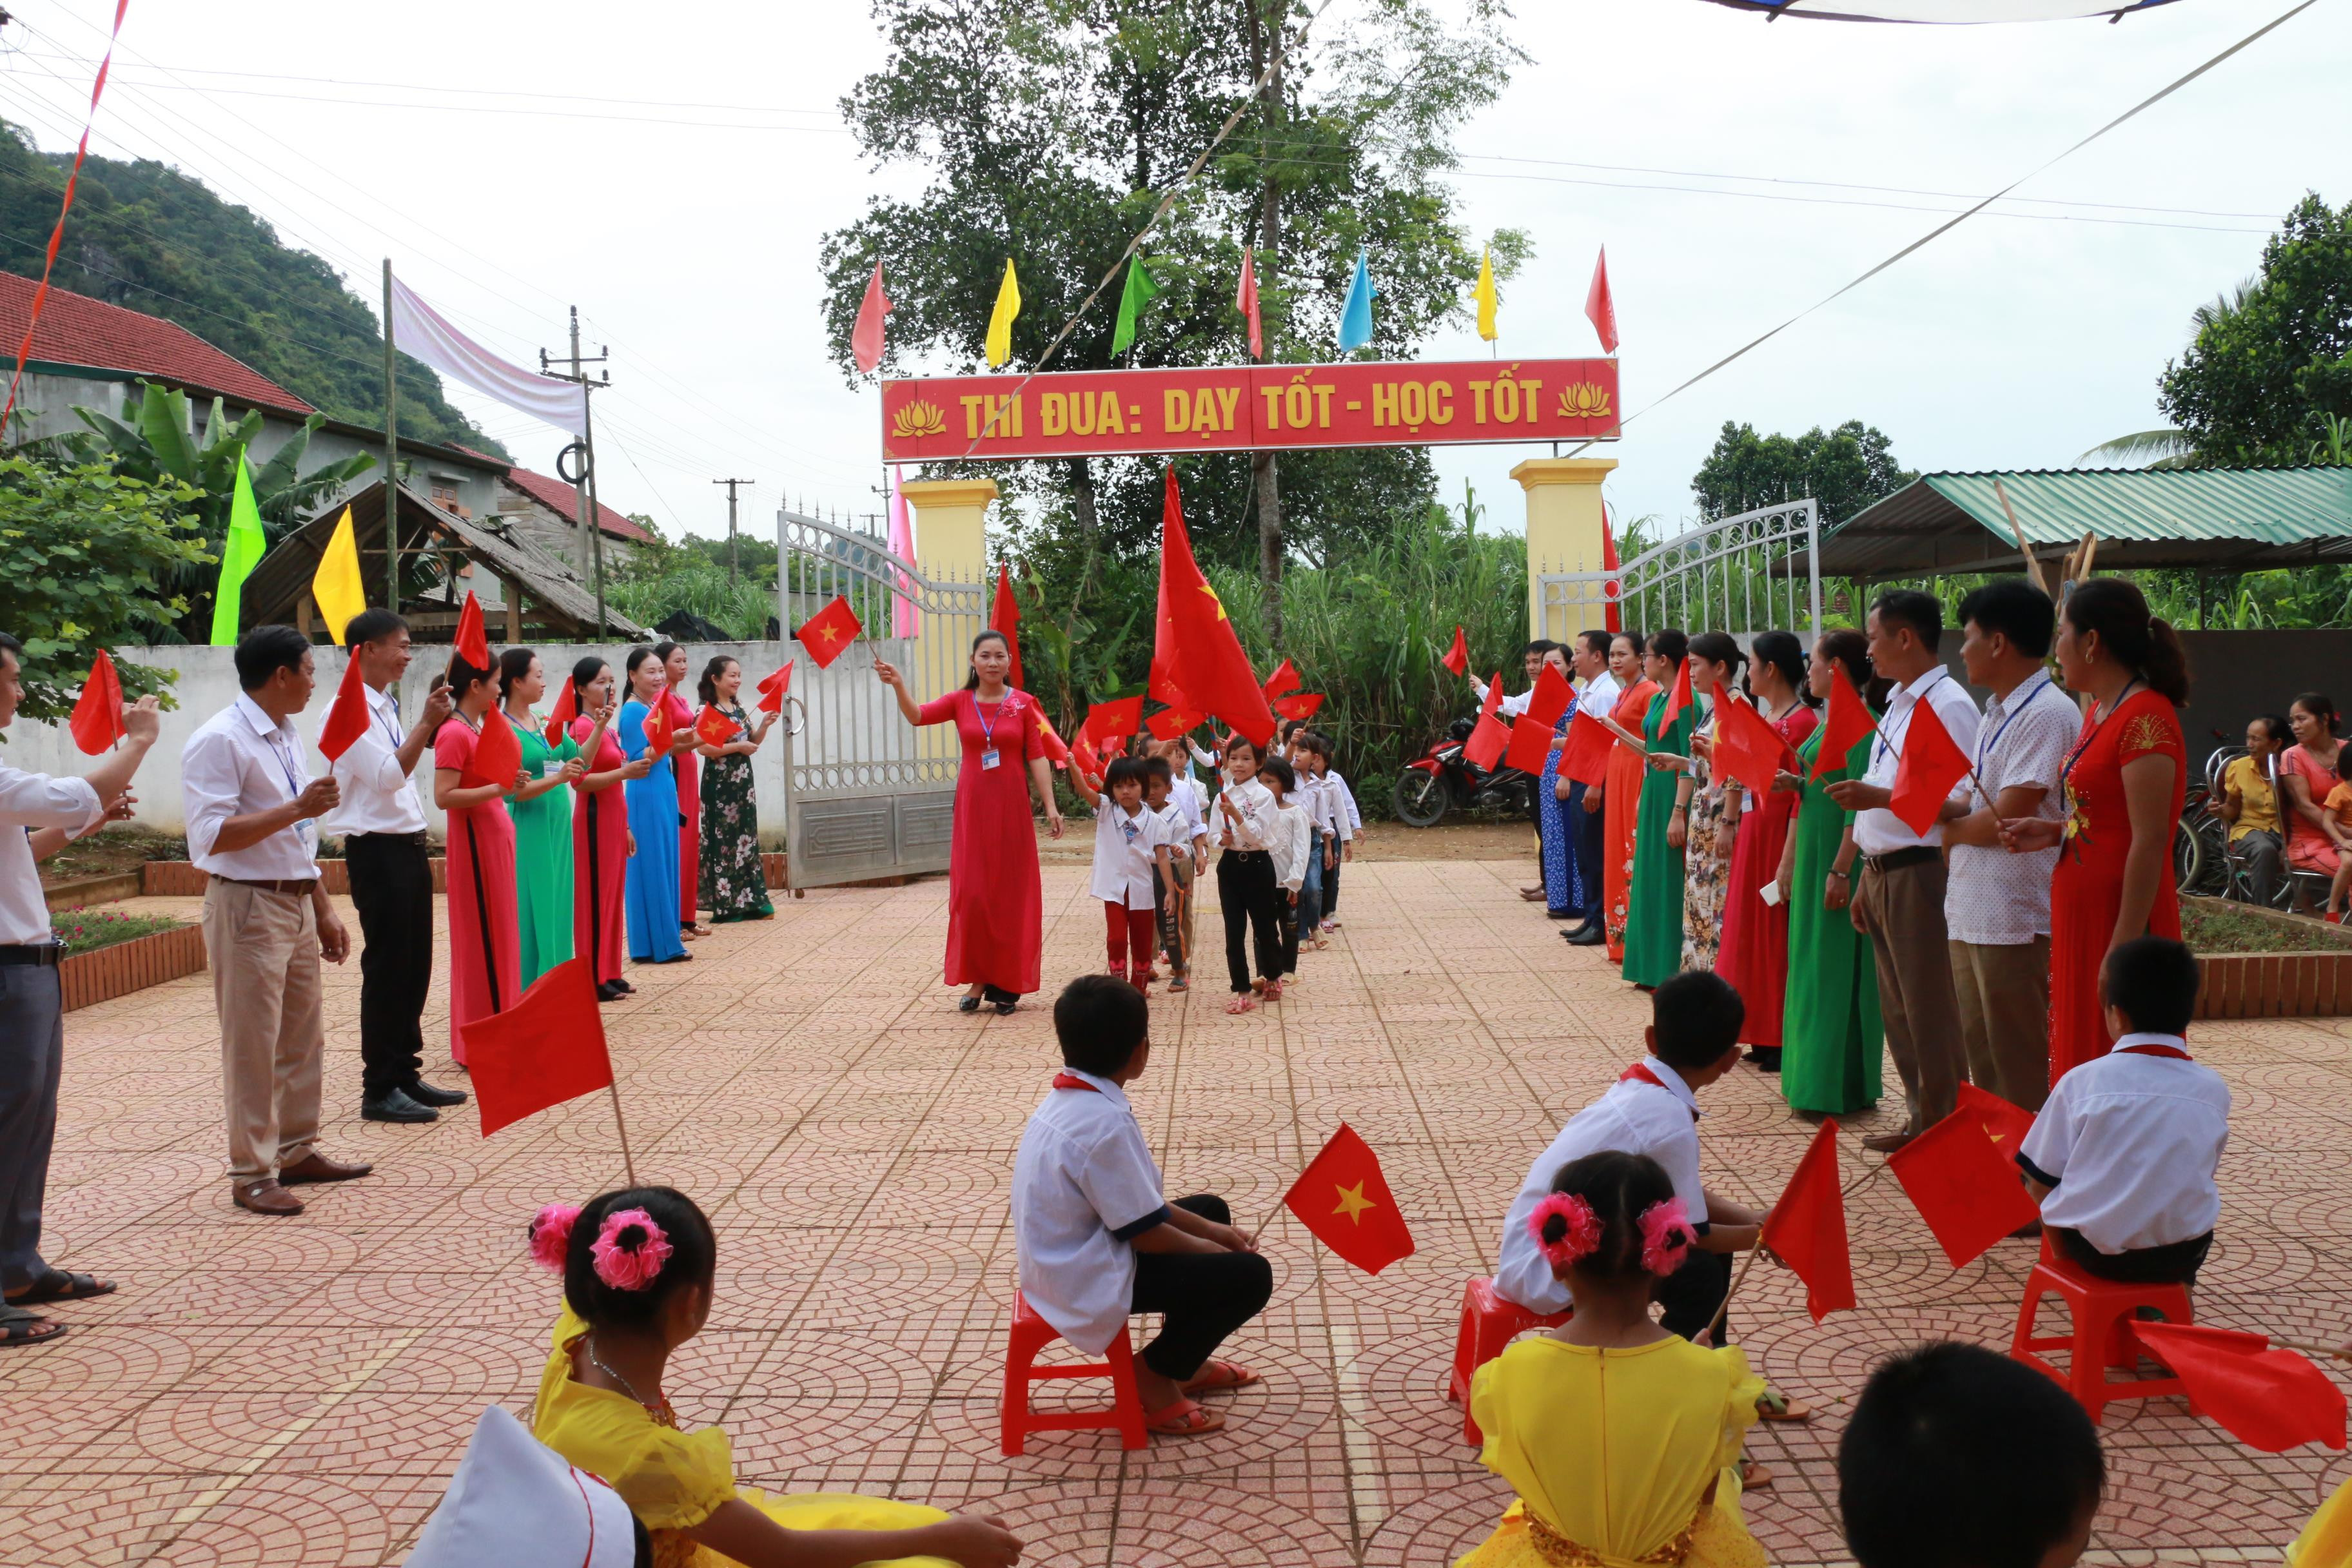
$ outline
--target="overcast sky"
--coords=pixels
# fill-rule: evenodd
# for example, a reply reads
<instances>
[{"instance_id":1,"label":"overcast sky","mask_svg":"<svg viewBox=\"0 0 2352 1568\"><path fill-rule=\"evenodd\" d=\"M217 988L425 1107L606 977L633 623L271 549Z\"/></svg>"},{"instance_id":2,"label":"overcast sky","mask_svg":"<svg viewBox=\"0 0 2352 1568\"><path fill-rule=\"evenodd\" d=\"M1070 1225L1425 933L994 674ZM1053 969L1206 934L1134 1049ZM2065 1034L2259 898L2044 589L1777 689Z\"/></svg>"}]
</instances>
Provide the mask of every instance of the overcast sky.
<instances>
[{"instance_id":1,"label":"overcast sky","mask_svg":"<svg viewBox=\"0 0 2352 1568\"><path fill-rule=\"evenodd\" d=\"M381 258L488 344L526 363L562 342L567 304L580 306L592 344L611 343L614 388L596 399L604 500L694 533L724 533L724 475L756 479L744 521L765 535L778 500L866 512L880 481L877 393L847 388L823 352L816 254L820 234L856 216L875 183L839 122L837 99L882 57L874 26L857 5L408 3L399 7L133 0L93 148L171 162L329 260L373 302ZM2289 8L2292 0L2187 0L2122 21L1937 28L1774 21L1692 0L1528 0L1511 32L1533 60L1462 134L1464 214L1475 230L1525 227L1536 254L1503 300L1503 352L1532 357L1599 352L1580 310L1596 248L1606 242L1621 321L1623 400L1634 411ZM2190 309L2252 273L2275 217L2309 188L2343 204L2352 5L2319 5L2158 106L1898 266L1631 425L1609 492L1621 516L1689 517L1689 478L1727 418L1789 433L1858 416L1888 432L1900 460L1919 469L2065 466L2100 439L2158 424L2153 379L2185 341ZM112 5L104 0L8 0L19 21L0 30L0 113L31 126L44 149L70 150ZM1510 466L1541 449L1440 448L1444 500L1475 485L1495 527L1519 526ZM457 388L451 394L530 468L551 468L559 436ZM1468 321L1424 347L1425 358L1485 357ZM1319 26L1344 29L1354 0L1334 0Z\"/></svg>"}]
</instances>

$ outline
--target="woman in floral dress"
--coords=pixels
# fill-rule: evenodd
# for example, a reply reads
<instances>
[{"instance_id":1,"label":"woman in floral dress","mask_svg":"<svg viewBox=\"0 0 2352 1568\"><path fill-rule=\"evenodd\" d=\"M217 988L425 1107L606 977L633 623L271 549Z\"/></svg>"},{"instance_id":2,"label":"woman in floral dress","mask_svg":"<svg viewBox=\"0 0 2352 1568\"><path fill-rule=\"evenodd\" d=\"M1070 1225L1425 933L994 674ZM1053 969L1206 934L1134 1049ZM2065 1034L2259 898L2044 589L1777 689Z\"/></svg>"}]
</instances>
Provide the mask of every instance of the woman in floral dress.
<instances>
[{"instance_id":1,"label":"woman in floral dress","mask_svg":"<svg viewBox=\"0 0 2352 1568\"><path fill-rule=\"evenodd\" d=\"M742 671L738 660L719 655L710 659L698 684L701 701L737 725L735 738L719 744L703 743L697 748L702 759L699 875L699 902L716 922L773 918L759 842L751 758L779 715L763 711L755 722L740 703Z\"/></svg>"},{"instance_id":2,"label":"woman in floral dress","mask_svg":"<svg viewBox=\"0 0 2352 1568\"><path fill-rule=\"evenodd\" d=\"M1711 631L1692 638L1688 655L1695 699L1708 707L1709 716L1694 742L1690 768L1694 784L1685 817L1685 873L1682 969L1712 971L1716 967L1729 869L1742 802L1741 786L1717 773L1711 760L1721 701L1731 689L1745 656L1728 635Z\"/></svg>"}]
</instances>

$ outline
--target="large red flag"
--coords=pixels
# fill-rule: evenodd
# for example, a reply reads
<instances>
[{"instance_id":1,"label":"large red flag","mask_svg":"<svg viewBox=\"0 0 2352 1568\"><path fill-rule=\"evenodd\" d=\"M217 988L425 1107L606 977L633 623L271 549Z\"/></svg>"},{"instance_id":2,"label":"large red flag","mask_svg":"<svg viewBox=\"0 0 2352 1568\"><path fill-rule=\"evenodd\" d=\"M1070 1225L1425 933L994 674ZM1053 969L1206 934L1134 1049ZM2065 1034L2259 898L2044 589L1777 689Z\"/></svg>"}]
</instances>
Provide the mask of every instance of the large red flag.
<instances>
[{"instance_id":1,"label":"large red flag","mask_svg":"<svg viewBox=\"0 0 2352 1568\"><path fill-rule=\"evenodd\" d=\"M456 653L475 669L487 670L492 668L481 608L474 593L469 588L463 603L453 642Z\"/></svg>"},{"instance_id":2,"label":"large red flag","mask_svg":"<svg viewBox=\"0 0 2352 1568\"><path fill-rule=\"evenodd\" d=\"M1612 574L1603 584L1605 629L1613 636L1622 631L1622 582ZM1601 565L1604 571L1613 574L1619 569L1620 563L1608 507L1604 500L1602 510Z\"/></svg>"},{"instance_id":3,"label":"large red flag","mask_svg":"<svg viewBox=\"0 0 2352 1568\"><path fill-rule=\"evenodd\" d=\"M2145 1321L2128 1325L2147 1352L2173 1371L2200 1410L2252 1447L2277 1454L2306 1442L2342 1451L2347 1446L2347 1401L2345 1394L2318 1366L2298 1352L2271 1346L2265 1335L2195 1325Z\"/></svg>"},{"instance_id":4,"label":"large red flag","mask_svg":"<svg viewBox=\"0 0 2352 1568\"><path fill-rule=\"evenodd\" d=\"M1916 834L1925 835L1936 823L1944 804L1959 780L1970 773L1969 759L1952 737L1932 704L1924 696L1915 700L1889 801L1889 809Z\"/></svg>"},{"instance_id":5,"label":"large red flag","mask_svg":"<svg viewBox=\"0 0 2352 1568\"><path fill-rule=\"evenodd\" d=\"M1007 645L1010 665L1007 680L1013 688L1025 689L1018 633L1021 612L1009 577L1009 563L1000 562L999 582L992 605L989 626L1003 636Z\"/></svg>"},{"instance_id":6,"label":"large red flag","mask_svg":"<svg viewBox=\"0 0 2352 1568\"><path fill-rule=\"evenodd\" d=\"M1691 682L1689 659L1686 656L1680 663L1661 719L1660 727L1662 733L1673 726L1681 712L1695 706L1696 700Z\"/></svg>"},{"instance_id":7,"label":"large red flag","mask_svg":"<svg viewBox=\"0 0 2352 1568\"><path fill-rule=\"evenodd\" d=\"M1605 353L1614 354L1620 341L1612 292L1607 273L1604 245L1599 254L1588 293L1585 312L1594 327Z\"/></svg>"},{"instance_id":8,"label":"large red flag","mask_svg":"<svg viewBox=\"0 0 2352 1568\"><path fill-rule=\"evenodd\" d=\"M1183 519L1177 479L1171 464L1166 469L1161 580L1172 647L1167 663L1167 678L1182 692L1183 703L1216 717L1260 748L1266 744L1276 730L1274 716L1223 605L1202 574L1192 553Z\"/></svg>"},{"instance_id":9,"label":"large red flag","mask_svg":"<svg viewBox=\"0 0 2352 1568\"><path fill-rule=\"evenodd\" d=\"M1254 361L1265 358L1263 334L1257 289L1255 278L1252 248L1245 247L1234 306L1246 322L1250 356Z\"/></svg>"},{"instance_id":10,"label":"large red flag","mask_svg":"<svg viewBox=\"0 0 2352 1568\"><path fill-rule=\"evenodd\" d=\"M1310 1232L1349 1264L1372 1274L1414 1252L1414 1244L1372 1149L1343 1122L1286 1194L1283 1202Z\"/></svg>"},{"instance_id":11,"label":"large red flag","mask_svg":"<svg viewBox=\"0 0 2352 1568\"><path fill-rule=\"evenodd\" d=\"M2035 1113L1969 1083L1962 1082L1958 1085L1957 1110L1973 1113L2005 1160L2012 1159L2035 1121Z\"/></svg>"},{"instance_id":12,"label":"large red flag","mask_svg":"<svg viewBox=\"0 0 2352 1568\"><path fill-rule=\"evenodd\" d=\"M860 371L870 374L877 367L883 355L885 340L885 317L895 308L884 292L882 262L877 258L863 300L851 338L854 358Z\"/></svg>"},{"instance_id":13,"label":"large red flag","mask_svg":"<svg viewBox=\"0 0 2352 1568\"><path fill-rule=\"evenodd\" d=\"M1996 1243L2039 1217L2039 1208L2021 1182L2017 1167L1990 1138L1979 1113L1963 1107L1948 1115L1888 1157L1888 1164L1956 1270L1976 1259Z\"/></svg>"},{"instance_id":14,"label":"large red flag","mask_svg":"<svg viewBox=\"0 0 2352 1568\"><path fill-rule=\"evenodd\" d=\"M1789 749L1783 737L1752 706L1734 694L1718 702L1712 765L1716 773L1734 779L1758 796L1769 794L1777 773L1789 762Z\"/></svg>"},{"instance_id":15,"label":"large red flag","mask_svg":"<svg viewBox=\"0 0 2352 1568\"><path fill-rule=\"evenodd\" d=\"M1286 657L1260 688L1270 703L1275 700L1299 688L1302 684L1302 679L1292 661Z\"/></svg>"},{"instance_id":16,"label":"large red flag","mask_svg":"<svg viewBox=\"0 0 2352 1568\"><path fill-rule=\"evenodd\" d=\"M1453 643L1441 659L1441 663L1456 677L1465 677L1468 672L1469 656L1464 629L1458 623L1454 630Z\"/></svg>"},{"instance_id":17,"label":"large red flag","mask_svg":"<svg viewBox=\"0 0 2352 1568\"><path fill-rule=\"evenodd\" d=\"M758 688L761 695L758 709L764 712L781 714L788 691L794 661L788 658L779 670L761 681Z\"/></svg>"},{"instance_id":18,"label":"large red flag","mask_svg":"<svg viewBox=\"0 0 2352 1568\"><path fill-rule=\"evenodd\" d=\"M1836 1153L1837 1122L1832 1119L1823 1121L1779 1202L1771 1207L1759 1241L1807 1282L1807 1308L1817 1323L1833 1310L1851 1310L1856 1305L1844 1209Z\"/></svg>"},{"instance_id":19,"label":"large red flag","mask_svg":"<svg viewBox=\"0 0 2352 1568\"><path fill-rule=\"evenodd\" d=\"M351 649L336 695L330 707L319 740L319 750L331 763L340 758L368 727L371 716L357 649Z\"/></svg>"},{"instance_id":20,"label":"large red flag","mask_svg":"<svg viewBox=\"0 0 2352 1568\"><path fill-rule=\"evenodd\" d=\"M793 634L822 668L827 668L854 642L862 630L862 625L845 597L838 595Z\"/></svg>"},{"instance_id":21,"label":"large red flag","mask_svg":"<svg viewBox=\"0 0 2352 1568\"><path fill-rule=\"evenodd\" d=\"M122 719L123 693L117 669L107 648L98 649L89 674L71 714L68 729L79 751L94 755L106 750L128 732Z\"/></svg>"},{"instance_id":22,"label":"large red flag","mask_svg":"<svg viewBox=\"0 0 2352 1568\"><path fill-rule=\"evenodd\" d=\"M580 717L575 683L568 677L562 683L562 691L547 722L544 732L549 747L560 747L573 721Z\"/></svg>"},{"instance_id":23,"label":"large red flag","mask_svg":"<svg viewBox=\"0 0 2352 1568\"><path fill-rule=\"evenodd\" d=\"M1540 773L1548 759L1557 724L1573 695L1573 689L1555 666L1548 662L1540 666L1527 710L1512 723L1504 764L1531 773Z\"/></svg>"},{"instance_id":24,"label":"large red flag","mask_svg":"<svg viewBox=\"0 0 2352 1568\"><path fill-rule=\"evenodd\" d=\"M1501 675L1498 669L1490 679L1476 723L1465 746L1464 759L1480 769L1492 769L1508 744L1510 729L1496 717L1501 699Z\"/></svg>"},{"instance_id":25,"label":"large red flag","mask_svg":"<svg viewBox=\"0 0 2352 1568\"><path fill-rule=\"evenodd\" d=\"M508 1010L460 1025L484 1136L553 1105L614 1084L589 957L584 955L555 965L539 977Z\"/></svg>"},{"instance_id":26,"label":"large red flag","mask_svg":"<svg viewBox=\"0 0 2352 1568\"><path fill-rule=\"evenodd\" d=\"M1848 753L1855 744L1874 732L1875 726L1869 710L1841 662L1832 660L1832 684L1821 732L1822 738L1817 759L1809 777L1817 780L1845 766Z\"/></svg>"},{"instance_id":27,"label":"large red flag","mask_svg":"<svg viewBox=\"0 0 2352 1568\"><path fill-rule=\"evenodd\" d=\"M1616 736L1595 713L1580 706L1571 722L1559 770L1560 775L1590 786L1604 784L1611 750L1618 742Z\"/></svg>"},{"instance_id":28,"label":"large red flag","mask_svg":"<svg viewBox=\"0 0 2352 1568\"><path fill-rule=\"evenodd\" d=\"M523 762L520 741L501 709L495 704L485 711L478 742L470 762L461 773L461 784L475 786L495 783L505 788L511 788Z\"/></svg>"}]
</instances>

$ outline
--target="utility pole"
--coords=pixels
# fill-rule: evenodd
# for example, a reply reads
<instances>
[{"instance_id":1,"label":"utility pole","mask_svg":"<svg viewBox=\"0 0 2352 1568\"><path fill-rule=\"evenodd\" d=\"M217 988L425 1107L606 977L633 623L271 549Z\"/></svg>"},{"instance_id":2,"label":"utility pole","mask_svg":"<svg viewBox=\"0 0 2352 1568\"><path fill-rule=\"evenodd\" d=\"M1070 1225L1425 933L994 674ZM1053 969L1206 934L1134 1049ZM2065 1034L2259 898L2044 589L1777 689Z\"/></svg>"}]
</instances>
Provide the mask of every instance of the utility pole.
<instances>
[{"instance_id":1,"label":"utility pole","mask_svg":"<svg viewBox=\"0 0 2352 1568\"><path fill-rule=\"evenodd\" d=\"M729 521L728 525L729 565L730 584L739 579L737 524L738 487L755 484L755 479L730 478L710 480L715 484L724 484L728 489Z\"/></svg>"},{"instance_id":2,"label":"utility pole","mask_svg":"<svg viewBox=\"0 0 2352 1568\"><path fill-rule=\"evenodd\" d=\"M569 476L574 483L577 525L587 530L588 547L582 554L593 563L599 637L607 629L604 574L601 533L597 520L592 420L586 394L610 385L609 369L592 378L585 366L609 361L609 345L600 345L600 353L591 359L583 355L577 306L570 308L570 355L551 357L545 350L541 350L541 374L583 386L582 440L576 475ZM557 363L568 366L567 372L551 369Z\"/></svg>"},{"instance_id":3,"label":"utility pole","mask_svg":"<svg viewBox=\"0 0 2352 1568\"><path fill-rule=\"evenodd\" d=\"M1258 228L1259 287L1262 300L1280 275L1281 189L1276 172L1276 138L1282 134L1286 109L1282 79L1283 25L1289 8L1277 1L1260 12L1256 0L1252 0L1251 21L1255 53L1266 78L1259 92L1262 184ZM1276 453L1267 451L1255 454L1252 463L1259 531L1261 575L1265 593L1265 608L1273 646L1281 647L1283 633L1282 592L1284 545ZM1266 343L1271 351L1274 322L1267 322Z\"/></svg>"},{"instance_id":4,"label":"utility pole","mask_svg":"<svg viewBox=\"0 0 2352 1568\"><path fill-rule=\"evenodd\" d=\"M392 310L393 268L388 256L383 263L383 322L384 392L384 521L387 563L387 609L398 616L401 605L398 530L398 454L395 366Z\"/></svg>"}]
</instances>

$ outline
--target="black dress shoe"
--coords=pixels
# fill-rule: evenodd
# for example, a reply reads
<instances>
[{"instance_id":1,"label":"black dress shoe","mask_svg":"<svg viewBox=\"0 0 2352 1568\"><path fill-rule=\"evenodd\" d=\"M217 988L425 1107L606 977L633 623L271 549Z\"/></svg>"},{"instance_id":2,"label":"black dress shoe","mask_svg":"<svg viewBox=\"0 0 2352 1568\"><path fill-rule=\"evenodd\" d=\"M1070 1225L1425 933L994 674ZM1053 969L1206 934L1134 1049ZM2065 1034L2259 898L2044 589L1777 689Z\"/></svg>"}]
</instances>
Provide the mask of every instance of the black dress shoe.
<instances>
[{"instance_id":1,"label":"black dress shoe","mask_svg":"<svg viewBox=\"0 0 2352 1568\"><path fill-rule=\"evenodd\" d=\"M1606 941L1605 929L1594 926L1587 926L1578 931L1562 933L1565 940L1571 945L1585 947L1603 944Z\"/></svg>"},{"instance_id":2,"label":"black dress shoe","mask_svg":"<svg viewBox=\"0 0 2352 1568\"><path fill-rule=\"evenodd\" d=\"M396 1089L380 1096L363 1100L362 1114L363 1119L374 1121L406 1123L423 1123L437 1121L440 1112L412 1099L404 1090Z\"/></svg>"},{"instance_id":3,"label":"black dress shoe","mask_svg":"<svg viewBox=\"0 0 2352 1568\"><path fill-rule=\"evenodd\" d=\"M441 1088L420 1079L405 1087L403 1092L415 1102L431 1108L446 1108L467 1103L469 1098L467 1092Z\"/></svg>"},{"instance_id":4,"label":"black dress shoe","mask_svg":"<svg viewBox=\"0 0 2352 1568\"><path fill-rule=\"evenodd\" d=\"M616 982L608 981L598 984L596 993L600 1002L609 1004L622 999L628 992Z\"/></svg>"}]
</instances>

